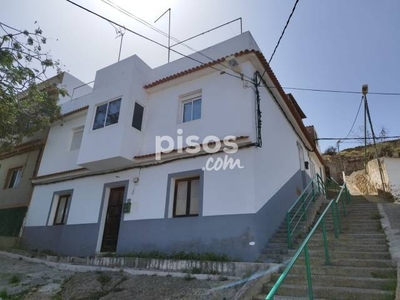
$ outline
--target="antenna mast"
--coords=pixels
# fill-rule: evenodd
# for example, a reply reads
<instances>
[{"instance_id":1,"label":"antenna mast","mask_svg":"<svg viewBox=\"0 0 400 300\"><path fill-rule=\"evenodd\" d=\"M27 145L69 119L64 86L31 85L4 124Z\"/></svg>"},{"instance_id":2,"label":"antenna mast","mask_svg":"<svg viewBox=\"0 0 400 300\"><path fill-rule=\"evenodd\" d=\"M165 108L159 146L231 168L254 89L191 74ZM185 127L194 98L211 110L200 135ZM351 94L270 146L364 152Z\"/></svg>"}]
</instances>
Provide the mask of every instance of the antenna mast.
<instances>
[{"instance_id":1,"label":"antenna mast","mask_svg":"<svg viewBox=\"0 0 400 300\"><path fill-rule=\"evenodd\" d=\"M170 62L170 57L171 41L171 8L170 8L164 12L161 16L157 18L154 22L155 23L161 18L168 12L169 16L169 20L168 37L168 62Z\"/></svg>"}]
</instances>

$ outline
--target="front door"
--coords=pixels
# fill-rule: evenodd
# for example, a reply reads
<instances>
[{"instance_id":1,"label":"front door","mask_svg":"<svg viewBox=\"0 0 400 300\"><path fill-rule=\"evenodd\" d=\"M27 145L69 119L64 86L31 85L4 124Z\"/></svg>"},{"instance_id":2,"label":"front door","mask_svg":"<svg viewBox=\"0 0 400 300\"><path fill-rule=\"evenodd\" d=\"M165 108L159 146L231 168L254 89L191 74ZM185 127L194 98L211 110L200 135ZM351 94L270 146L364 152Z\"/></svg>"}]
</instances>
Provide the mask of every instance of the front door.
<instances>
[{"instance_id":1,"label":"front door","mask_svg":"<svg viewBox=\"0 0 400 300\"><path fill-rule=\"evenodd\" d=\"M116 250L121 219L122 209L124 193L125 187L121 187L119 188L111 188L110 193L106 217L103 236L102 243L101 252L115 252Z\"/></svg>"}]
</instances>

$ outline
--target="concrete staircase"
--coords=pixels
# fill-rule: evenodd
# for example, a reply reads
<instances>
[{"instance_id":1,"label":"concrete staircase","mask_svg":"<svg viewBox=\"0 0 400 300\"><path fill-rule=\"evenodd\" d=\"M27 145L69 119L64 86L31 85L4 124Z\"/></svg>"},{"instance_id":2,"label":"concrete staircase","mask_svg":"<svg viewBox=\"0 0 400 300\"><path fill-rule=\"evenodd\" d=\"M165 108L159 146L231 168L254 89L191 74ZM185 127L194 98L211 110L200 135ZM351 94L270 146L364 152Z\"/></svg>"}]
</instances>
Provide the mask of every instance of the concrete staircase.
<instances>
[{"instance_id":1,"label":"concrete staircase","mask_svg":"<svg viewBox=\"0 0 400 300\"><path fill-rule=\"evenodd\" d=\"M314 299L343 299L382 300L394 299L394 295L397 283L396 276L397 272L391 259L387 245L386 237L381 227L379 211L376 203L371 203L360 196L352 197L352 201L347 207L347 216L345 217L341 214L342 233L339 234L339 238L335 239L333 231L333 224L331 212L326 218L326 225L328 232L329 250L331 265L325 265L325 260L322 234L320 230L315 233L309 243L309 254L311 262L311 268ZM306 273L304 261L304 252L300 257L278 290L276 299L308 299ZM262 293L254 298L254 300L263 300L281 274L274 274L270 283L264 285ZM296 250L289 250L288 254L293 255Z\"/></svg>"},{"instance_id":2,"label":"concrete staircase","mask_svg":"<svg viewBox=\"0 0 400 300\"><path fill-rule=\"evenodd\" d=\"M275 263L281 263L291 257L288 247L288 239L286 217L281 225L270 240L264 250L260 256L260 260L264 262ZM300 214L296 216L293 222L293 226L299 221L295 231L292 238L292 242L295 247L304 240L309 230L310 226L313 222L317 211L320 209L323 198L325 200L324 196L320 195L313 204L308 207L306 214L306 220L300 220ZM292 211L292 217L300 206L301 206L301 202L299 202Z\"/></svg>"}]
</instances>

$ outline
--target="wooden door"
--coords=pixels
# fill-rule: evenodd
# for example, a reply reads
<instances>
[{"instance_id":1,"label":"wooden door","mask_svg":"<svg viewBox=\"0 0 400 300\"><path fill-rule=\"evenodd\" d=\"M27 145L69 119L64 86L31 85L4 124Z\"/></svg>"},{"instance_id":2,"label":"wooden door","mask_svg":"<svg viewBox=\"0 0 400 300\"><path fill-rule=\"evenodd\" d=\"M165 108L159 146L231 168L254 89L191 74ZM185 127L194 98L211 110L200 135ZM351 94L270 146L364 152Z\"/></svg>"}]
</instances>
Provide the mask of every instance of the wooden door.
<instances>
[{"instance_id":1,"label":"wooden door","mask_svg":"<svg viewBox=\"0 0 400 300\"><path fill-rule=\"evenodd\" d=\"M105 223L102 242L101 252L115 252L116 250L120 225L122 210L124 193L125 187L121 187L119 188L111 188L110 192Z\"/></svg>"}]
</instances>

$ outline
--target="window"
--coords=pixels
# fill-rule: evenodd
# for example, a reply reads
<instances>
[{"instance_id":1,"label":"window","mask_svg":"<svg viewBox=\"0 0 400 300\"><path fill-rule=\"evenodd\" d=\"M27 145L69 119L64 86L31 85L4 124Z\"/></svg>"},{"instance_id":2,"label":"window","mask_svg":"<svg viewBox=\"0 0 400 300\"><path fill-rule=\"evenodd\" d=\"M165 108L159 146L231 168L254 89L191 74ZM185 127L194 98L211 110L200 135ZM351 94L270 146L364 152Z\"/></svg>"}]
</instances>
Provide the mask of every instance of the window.
<instances>
[{"instance_id":1,"label":"window","mask_svg":"<svg viewBox=\"0 0 400 300\"><path fill-rule=\"evenodd\" d=\"M97 106L94 122L93 126L93 130L94 130L117 123L118 123L120 108L121 103L121 99L117 99L101 105Z\"/></svg>"},{"instance_id":2,"label":"window","mask_svg":"<svg viewBox=\"0 0 400 300\"><path fill-rule=\"evenodd\" d=\"M66 194L68 195L61 195L58 197L58 201L53 224L56 225L63 225L67 222L66 221L68 206L70 199L70 194Z\"/></svg>"},{"instance_id":3,"label":"window","mask_svg":"<svg viewBox=\"0 0 400 300\"><path fill-rule=\"evenodd\" d=\"M143 118L144 109L145 108L136 102L135 104L133 118L132 123L132 127L136 128L137 130L141 131Z\"/></svg>"},{"instance_id":4,"label":"window","mask_svg":"<svg viewBox=\"0 0 400 300\"><path fill-rule=\"evenodd\" d=\"M194 120L200 119L201 117L201 104L202 102L201 93L196 93L182 99L182 122L188 122Z\"/></svg>"},{"instance_id":5,"label":"window","mask_svg":"<svg viewBox=\"0 0 400 300\"><path fill-rule=\"evenodd\" d=\"M73 131L73 134L71 144L70 151L72 151L80 149L81 144L83 135L83 128L81 128Z\"/></svg>"},{"instance_id":6,"label":"window","mask_svg":"<svg viewBox=\"0 0 400 300\"><path fill-rule=\"evenodd\" d=\"M8 172L6 179L5 186L4 184L4 189L13 188L14 188L18 187L22 173L22 167L18 167L18 168L9 169Z\"/></svg>"},{"instance_id":7,"label":"window","mask_svg":"<svg viewBox=\"0 0 400 300\"><path fill-rule=\"evenodd\" d=\"M199 212L200 185L200 177L193 177L191 178L179 179L175 181L174 199L173 212L173 217L198 216Z\"/></svg>"}]
</instances>

